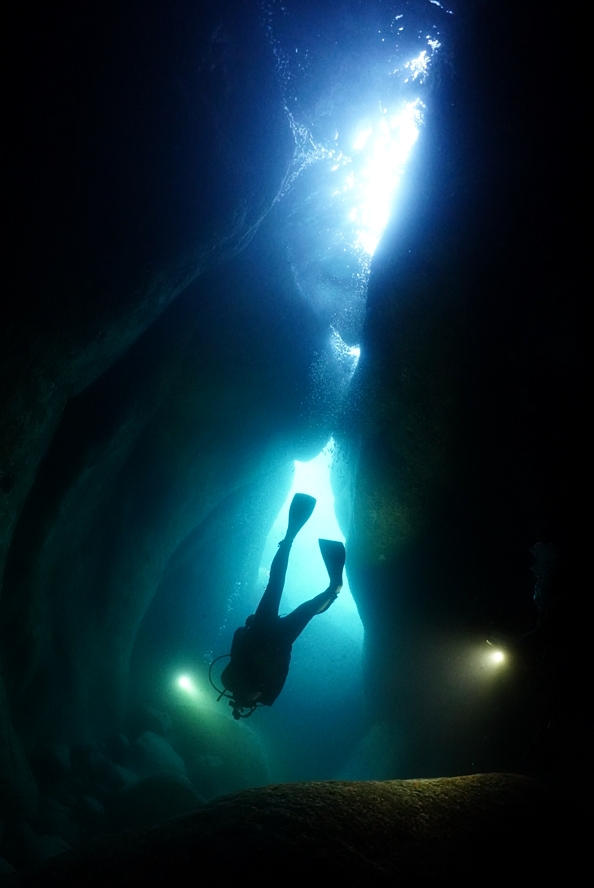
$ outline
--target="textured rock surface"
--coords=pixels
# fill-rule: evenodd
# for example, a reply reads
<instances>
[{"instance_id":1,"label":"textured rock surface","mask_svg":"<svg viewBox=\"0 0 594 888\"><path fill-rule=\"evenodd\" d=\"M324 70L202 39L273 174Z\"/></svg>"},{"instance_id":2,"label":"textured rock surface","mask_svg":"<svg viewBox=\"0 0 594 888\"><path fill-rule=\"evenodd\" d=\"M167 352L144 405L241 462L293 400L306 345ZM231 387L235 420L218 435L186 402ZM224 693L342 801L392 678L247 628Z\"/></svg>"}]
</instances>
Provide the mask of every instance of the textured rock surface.
<instances>
[{"instance_id":1,"label":"textured rock surface","mask_svg":"<svg viewBox=\"0 0 594 888\"><path fill-rule=\"evenodd\" d=\"M283 873L306 878L339 878L370 877L406 885L485 878L487 872L537 878L551 872L568 851L574 852L576 843L571 835L561 836L548 794L525 778L509 775L479 775L427 781L292 784L266 787L229 796L188 817L181 818L148 833L138 833L82 853L69 854L34 873L24 876L17 884L24 886L125 885L136 884L181 886L194 883L197 873L207 870L211 879L223 880L253 872L259 879L276 878ZM565 873L569 879L579 871L579 853L565 859Z\"/></svg>"}]
</instances>

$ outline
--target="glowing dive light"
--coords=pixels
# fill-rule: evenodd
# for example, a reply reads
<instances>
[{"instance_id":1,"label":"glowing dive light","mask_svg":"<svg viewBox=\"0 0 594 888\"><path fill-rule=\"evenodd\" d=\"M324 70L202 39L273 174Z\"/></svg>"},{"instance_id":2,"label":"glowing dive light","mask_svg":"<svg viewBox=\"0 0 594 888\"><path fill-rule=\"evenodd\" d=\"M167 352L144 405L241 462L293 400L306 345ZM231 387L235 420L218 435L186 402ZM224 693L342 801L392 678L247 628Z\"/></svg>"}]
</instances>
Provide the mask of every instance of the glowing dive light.
<instances>
[{"instance_id":1,"label":"glowing dive light","mask_svg":"<svg viewBox=\"0 0 594 888\"><path fill-rule=\"evenodd\" d=\"M187 675L182 675L178 677L177 682L178 687L180 688L191 696L197 696L197 689L194 683L191 678Z\"/></svg>"},{"instance_id":2,"label":"glowing dive light","mask_svg":"<svg viewBox=\"0 0 594 888\"><path fill-rule=\"evenodd\" d=\"M504 663L506 659L505 653L499 648L494 649L490 650L487 659L490 664L494 666L498 666ZM493 643L487 639L487 644L493 649Z\"/></svg>"}]
</instances>

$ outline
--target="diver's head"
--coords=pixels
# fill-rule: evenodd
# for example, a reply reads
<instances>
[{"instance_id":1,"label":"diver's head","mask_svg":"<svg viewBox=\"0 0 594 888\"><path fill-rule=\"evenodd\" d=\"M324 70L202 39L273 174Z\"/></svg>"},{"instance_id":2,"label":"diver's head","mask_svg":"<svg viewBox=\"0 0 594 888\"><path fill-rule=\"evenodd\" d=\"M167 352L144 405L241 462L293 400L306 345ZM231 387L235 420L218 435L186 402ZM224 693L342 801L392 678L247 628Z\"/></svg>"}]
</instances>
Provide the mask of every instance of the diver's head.
<instances>
[{"instance_id":1,"label":"diver's head","mask_svg":"<svg viewBox=\"0 0 594 888\"><path fill-rule=\"evenodd\" d=\"M241 708L254 706L262 695L262 690L254 691L248 691L244 690L244 691L233 693L233 702Z\"/></svg>"},{"instance_id":2,"label":"diver's head","mask_svg":"<svg viewBox=\"0 0 594 888\"><path fill-rule=\"evenodd\" d=\"M229 704L232 708L232 713L235 720L248 717L255 711L257 704L257 699L261 696L261 692L245 696L240 699L236 699L238 695L234 695L234 698L229 701Z\"/></svg>"}]
</instances>

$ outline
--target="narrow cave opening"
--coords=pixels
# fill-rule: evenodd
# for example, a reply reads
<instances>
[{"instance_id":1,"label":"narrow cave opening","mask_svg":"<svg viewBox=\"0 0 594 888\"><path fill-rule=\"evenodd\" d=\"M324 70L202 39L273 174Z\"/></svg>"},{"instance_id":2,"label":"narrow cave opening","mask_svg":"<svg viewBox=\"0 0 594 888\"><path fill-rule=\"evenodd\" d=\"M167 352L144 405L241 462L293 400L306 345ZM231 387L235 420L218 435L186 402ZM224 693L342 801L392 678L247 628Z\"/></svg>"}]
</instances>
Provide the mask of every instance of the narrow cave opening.
<instances>
[{"instance_id":1,"label":"narrow cave opening","mask_svg":"<svg viewBox=\"0 0 594 888\"><path fill-rule=\"evenodd\" d=\"M358 367L372 259L384 231L398 207L398 187L422 127L428 81L442 46L432 10L425 24L386 10L381 28L365 20L341 20L341 42L336 43L330 16L305 47L295 12L270 3L268 37L276 59L276 71L295 144L293 163L269 219L245 254L257 278L269 271L265 252L271 239L277 252L287 258L292 296L302 302L315 320L321 346L311 354L307 399L298 408L306 417L313 438L333 432L351 408L351 387ZM347 481L339 479L336 510L330 474L351 469L332 464L336 446L331 436L313 458L296 459L286 466L292 477L274 513L261 514L253 490L240 491L200 526L172 557L139 633L132 662L132 699L151 698L167 706L171 700L211 709L217 695L208 687L207 668L212 659L230 649L233 632L258 605L276 549L285 532L289 505L295 492L305 492L317 498L317 507L293 546L280 612L285 614L327 586L327 577L318 546L318 537L346 541L352 509ZM275 705L249 719L249 729L266 741L272 777L277 780L322 779L346 773L351 777L375 775L373 760L355 753L367 730L363 661L364 628L349 587L348 551L346 580L337 602L323 615L313 620L294 646L287 685ZM375 741L373 756L382 760L379 776L384 776L383 756ZM262 326L275 329L263 310ZM292 348L298 331L289 334ZM230 551L228 534L236 539ZM220 665L213 672L219 682Z\"/></svg>"}]
</instances>

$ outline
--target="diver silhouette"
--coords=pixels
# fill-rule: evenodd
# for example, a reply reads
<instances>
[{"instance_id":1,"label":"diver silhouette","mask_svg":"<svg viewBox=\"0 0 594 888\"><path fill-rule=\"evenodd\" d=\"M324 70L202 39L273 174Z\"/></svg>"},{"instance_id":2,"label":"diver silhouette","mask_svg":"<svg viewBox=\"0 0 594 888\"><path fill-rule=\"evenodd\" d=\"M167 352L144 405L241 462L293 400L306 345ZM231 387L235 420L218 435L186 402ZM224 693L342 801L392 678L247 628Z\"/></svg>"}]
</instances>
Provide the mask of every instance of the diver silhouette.
<instances>
[{"instance_id":1,"label":"diver silhouette","mask_svg":"<svg viewBox=\"0 0 594 888\"><path fill-rule=\"evenodd\" d=\"M293 498L290 509L287 533L279 545L271 566L269 581L255 613L248 617L244 626L237 629L233 638L229 663L222 672L221 679L225 690L222 695L231 697L234 719L250 716L258 705L272 705L282 690L288 674L293 644L313 617L326 611L335 600L342 587L342 576L346 555L342 542L320 539L319 545L331 582L325 591L302 604L285 617L278 614L292 544L296 535L312 514L316 501L313 497L298 492Z\"/></svg>"}]
</instances>

